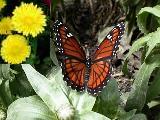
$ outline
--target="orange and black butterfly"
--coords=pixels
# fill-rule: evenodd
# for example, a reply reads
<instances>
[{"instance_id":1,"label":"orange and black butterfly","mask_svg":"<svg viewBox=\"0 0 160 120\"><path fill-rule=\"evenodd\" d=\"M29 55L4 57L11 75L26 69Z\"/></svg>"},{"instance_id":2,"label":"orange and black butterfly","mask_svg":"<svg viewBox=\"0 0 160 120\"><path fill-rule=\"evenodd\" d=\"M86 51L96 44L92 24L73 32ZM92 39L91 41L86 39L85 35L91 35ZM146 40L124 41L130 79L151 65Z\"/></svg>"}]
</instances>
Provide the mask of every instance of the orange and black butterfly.
<instances>
[{"instance_id":1,"label":"orange and black butterfly","mask_svg":"<svg viewBox=\"0 0 160 120\"><path fill-rule=\"evenodd\" d=\"M54 29L57 47L60 54L60 59L63 75L64 73L64 79L67 83L68 86L71 86L71 88L81 92L85 90L87 90L89 94L96 95L106 86L108 79L109 81L111 70L111 61L113 57L116 53L116 51L120 42L119 42L124 32L125 27L123 23L120 23L115 26L104 39L101 43L96 49L94 53L91 53L87 54L73 35L69 32L67 28L64 24L57 20L54 25Z\"/></svg>"}]
</instances>

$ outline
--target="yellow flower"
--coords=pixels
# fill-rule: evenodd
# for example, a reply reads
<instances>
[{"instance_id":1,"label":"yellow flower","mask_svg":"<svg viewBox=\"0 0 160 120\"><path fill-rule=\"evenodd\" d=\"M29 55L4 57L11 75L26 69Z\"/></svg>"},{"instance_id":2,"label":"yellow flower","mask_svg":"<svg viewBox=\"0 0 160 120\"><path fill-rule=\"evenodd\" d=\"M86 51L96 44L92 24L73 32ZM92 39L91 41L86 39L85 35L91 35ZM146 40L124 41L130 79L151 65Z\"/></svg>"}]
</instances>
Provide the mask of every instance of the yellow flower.
<instances>
[{"instance_id":1,"label":"yellow flower","mask_svg":"<svg viewBox=\"0 0 160 120\"><path fill-rule=\"evenodd\" d=\"M4 0L0 0L0 10L6 6L6 2Z\"/></svg>"},{"instance_id":2,"label":"yellow flower","mask_svg":"<svg viewBox=\"0 0 160 120\"><path fill-rule=\"evenodd\" d=\"M30 35L32 35L34 37L38 35L38 34L43 32L44 28L45 25L46 27L46 17L43 12L41 8L37 7L37 5L33 5L33 3L28 4L26 3L22 3L21 6L17 7L16 8L13 12L12 22L14 26L14 29L20 33L24 33L22 34L27 36Z\"/></svg>"},{"instance_id":3,"label":"yellow flower","mask_svg":"<svg viewBox=\"0 0 160 120\"><path fill-rule=\"evenodd\" d=\"M11 22L11 18L9 17L5 17L1 19L3 20L0 21L0 34L11 34L11 30L13 29L13 26Z\"/></svg>"},{"instance_id":4,"label":"yellow flower","mask_svg":"<svg viewBox=\"0 0 160 120\"><path fill-rule=\"evenodd\" d=\"M24 36L18 35L9 35L6 39L2 41L1 54L3 60L8 63L15 64L19 64L26 60L26 58L30 56L31 48L28 44L26 38Z\"/></svg>"}]
</instances>

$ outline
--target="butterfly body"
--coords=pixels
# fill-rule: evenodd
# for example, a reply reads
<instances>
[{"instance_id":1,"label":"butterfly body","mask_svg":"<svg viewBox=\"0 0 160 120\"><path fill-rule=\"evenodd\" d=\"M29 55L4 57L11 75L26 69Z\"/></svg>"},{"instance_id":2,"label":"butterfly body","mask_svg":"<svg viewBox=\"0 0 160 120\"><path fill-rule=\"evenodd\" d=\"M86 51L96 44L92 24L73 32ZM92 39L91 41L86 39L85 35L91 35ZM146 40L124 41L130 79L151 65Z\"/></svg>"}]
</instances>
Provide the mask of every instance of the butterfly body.
<instances>
[{"instance_id":1,"label":"butterfly body","mask_svg":"<svg viewBox=\"0 0 160 120\"><path fill-rule=\"evenodd\" d=\"M111 62L112 58L116 53L117 48L118 50L119 40L121 39L122 35L124 32L124 24L122 23L119 24L115 27L110 32L96 49L93 53L90 49L91 48L85 48L87 49L82 48L79 43L76 39L68 30L65 25L58 21L56 21L54 25L54 29L57 47L60 54L60 58L59 59L61 63L62 71L64 76L64 80L66 81L68 86L71 86L71 88L81 92L85 90L89 91L87 92L93 95L97 95L106 85L108 80L109 80L111 71Z\"/></svg>"}]
</instances>

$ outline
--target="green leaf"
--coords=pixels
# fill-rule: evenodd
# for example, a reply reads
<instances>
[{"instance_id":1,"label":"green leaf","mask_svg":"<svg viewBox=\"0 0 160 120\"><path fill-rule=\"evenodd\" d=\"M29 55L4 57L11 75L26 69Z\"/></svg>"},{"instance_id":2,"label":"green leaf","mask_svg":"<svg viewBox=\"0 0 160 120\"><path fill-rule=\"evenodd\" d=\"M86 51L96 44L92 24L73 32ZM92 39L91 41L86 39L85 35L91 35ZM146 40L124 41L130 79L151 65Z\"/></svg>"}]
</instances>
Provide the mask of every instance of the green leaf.
<instances>
[{"instance_id":1,"label":"green leaf","mask_svg":"<svg viewBox=\"0 0 160 120\"><path fill-rule=\"evenodd\" d=\"M148 47L148 48L145 55L145 60L150 59L150 57L152 54L153 49L157 47L157 46L160 42L159 38L160 34L160 28L158 28L157 31L151 33L147 35L146 36L139 39L135 42L134 43L132 46L132 47L126 57L125 59L126 61L128 57L129 58L131 55L132 54L136 51L143 47L143 46L147 45Z\"/></svg>"},{"instance_id":2,"label":"green leaf","mask_svg":"<svg viewBox=\"0 0 160 120\"><path fill-rule=\"evenodd\" d=\"M76 91L69 88L64 81L63 78L62 72L60 67L53 67L51 71L48 73L47 78L52 81L52 84L55 85L55 84L65 92L65 93L68 97L68 98L75 109L78 110L79 114L83 113L87 111L91 111L95 103L96 97L94 97L85 92L84 93L80 93Z\"/></svg>"},{"instance_id":3,"label":"green leaf","mask_svg":"<svg viewBox=\"0 0 160 120\"><path fill-rule=\"evenodd\" d=\"M8 64L1 64L0 67L0 95L1 103L4 107L8 107L8 106L13 100L13 98L11 94L10 86L10 82L14 77L13 73L11 73L10 65Z\"/></svg>"},{"instance_id":4,"label":"green leaf","mask_svg":"<svg viewBox=\"0 0 160 120\"><path fill-rule=\"evenodd\" d=\"M76 119L83 120L112 120L98 113L91 111L90 112L86 112L86 113L80 115L79 118Z\"/></svg>"},{"instance_id":5,"label":"green leaf","mask_svg":"<svg viewBox=\"0 0 160 120\"><path fill-rule=\"evenodd\" d=\"M9 64L1 64L0 67L0 81L2 82L4 80L10 80L14 79L14 76L12 72L14 71L11 71L10 66Z\"/></svg>"},{"instance_id":6,"label":"green leaf","mask_svg":"<svg viewBox=\"0 0 160 120\"><path fill-rule=\"evenodd\" d=\"M63 91L58 85L59 84L51 84L51 81L44 76L37 72L31 65L27 64L22 64L22 67L28 79L28 80L32 86L35 91L42 99L50 109L51 110L55 113L59 110L64 106L68 106L72 107L69 102L67 97Z\"/></svg>"},{"instance_id":7,"label":"green leaf","mask_svg":"<svg viewBox=\"0 0 160 120\"><path fill-rule=\"evenodd\" d=\"M52 4L52 10L54 11L55 8L59 1L57 0L53 0L51 4Z\"/></svg>"},{"instance_id":8,"label":"green leaf","mask_svg":"<svg viewBox=\"0 0 160 120\"><path fill-rule=\"evenodd\" d=\"M148 33L149 32L147 28L148 25L147 22L149 15L153 15L156 19L157 17L157 22L159 22L160 18L160 6L158 5L152 8L153 7L145 7L141 9L137 16L137 22L140 30L144 33ZM158 26L156 28L160 26L158 24Z\"/></svg>"},{"instance_id":9,"label":"green leaf","mask_svg":"<svg viewBox=\"0 0 160 120\"><path fill-rule=\"evenodd\" d=\"M160 104L160 102L157 100L153 100L147 104L147 107L151 109L152 109L153 113L154 111L159 112Z\"/></svg>"},{"instance_id":10,"label":"green leaf","mask_svg":"<svg viewBox=\"0 0 160 120\"><path fill-rule=\"evenodd\" d=\"M50 83L51 85L55 85L63 90L64 93L68 96L71 89L67 86L63 79L62 71L60 67L56 66L55 66L48 72L47 77L51 82Z\"/></svg>"},{"instance_id":11,"label":"green leaf","mask_svg":"<svg viewBox=\"0 0 160 120\"><path fill-rule=\"evenodd\" d=\"M94 107L93 110L106 116L110 118L115 118L116 115L118 110L118 107L120 103L120 94L118 88L118 86L115 80L113 79L109 81L106 87L99 96L98 96Z\"/></svg>"},{"instance_id":12,"label":"green leaf","mask_svg":"<svg viewBox=\"0 0 160 120\"><path fill-rule=\"evenodd\" d=\"M120 115L118 119L119 120L129 120L135 115L136 111L135 109L134 109L130 111Z\"/></svg>"},{"instance_id":13,"label":"green leaf","mask_svg":"<svg viewBox=\"0 0 160 120\"><path fill-rule=\"evenodd\" d=\"M56 53L55 48L56 48L53 42L53 40L51 40L50 45L51 43L50 48L50 57L55 65L58 66L59 66L58 61L56 55Z\"/></svg>"},{"instance_id":14,"label":"green leaf","mask_svg":"<svg viewBox=\"0 0 160 120\"><path fill-rule=\"evenodd\" d=\"M12 103L9 107L7 113L7 119L5 120L24 120L22 119L31 120L37 120L35 119L44 120L58 120L53 112L49 110L49 109L43 101L37 96L29 96L31 97L21 98Z\"/></svg>"},{"instance_id":15,"label":"green leaf","mask_svg":"<svg viewBox=\"0 0 160 120\"><path fill-rule=\"evenodd\" d=\"M142 114L137 114L133 116L132 119L129 120L147 120L147 119L146 115Z\"/></svg>"},{"instance_id":16,"label":"green leaf","mask_svg":"<svg viewBox=\"0 0 160 120\"><path fill-rule=\"evenodd\" d=\"M159 35L160 37L160 28L158 28L157 31L156 31L152 33L152 37L150 39L147 43L148 48L149 47L145 57L146 60L147 56L148 58L151 52L160 42Z\"/></svg>"},{"instance_id":17,"label":"green leaf","mask_svg":"<svg viewBox=\"0 0 160 120\"><path fill-rule=\"evenodd\" d=\"M3 83L0 87L0 96L3 100L4 106L7 107L13 102L13 98L11 94L9 83L9 80L8 80L4 82Z\"/></svg>"},{"instance_id":18,"label":"green leaf","mask_svg":"<svg viewBox=\"0 0 160 120\"><path fill-rule=\"evenodd\" d=\"M160 94L160 86L159 88L160 82L160 76L159 78L160 71L158 71L157 76L156 74L155 78L149 87L147 93L147 97L146 98L147 102L149 102L155 98Z\"/></svg>"},{"instance_id":19,"label":"green leaf","mask_svg":"<svg viewBox=\"0 0 160 120\"><path fill-rule=\"evenodd\" d=\"M9 75L10 71L10 65L8 64L1 64L0 67L0 75L2 80L2 78L9 79L11 77L9 76L10 74Z\"/></svg>"},{"instance_id":20,"label":"green leaf","mask_svg":"<svg viewBox=\"0 0 160 120\"><path fill-rule=\"evenodd\" d=\"M145 43L146 44L150 39L151 41L152 33L151 33L147 35L143 37L142 37L134 42L130 50L125 59L125 60L130 57L133 53L137 51L141 48L144 47Z\"/></svg>"},{"instance_id":21,"label":"green leaf","mask_svg":"<svg viewBox=\"0 0 160 120\"><path fill-rule=\"evenodd\" d=\"M126 104L126 110L128 111L134 109L138 109L136 110L141 111L145 103L146 99L146 95L148 87L148 81L150 77L153 70L160 65L160 60L159 62L160 57L158 57L154 62L149 64L143 63L140 68L140 69L137 74L132 87L131 91Z\"/></svg>"},{"instance_id":22,"label":"green leaf","mask_svg":"<svg viewBox=\"0 0 160 120\"><path fill-rule=\"evenodd\" d=\"M87 92L83 93L78 93L77 91L71 90L70 95L69 93L69 98L72 104L77 111L78 109L79 114L85 113L92 110L93 107L95 103L96 99L96 97L92 97L94 96L88 94Z\"/></svg>"},{"instance_id":23,"label":"green leaf","mask_svg":"<svg viewBox=\"0 0 160 120\"><path fill-rule=\"evenodd\" d=\"M16 95L15 96L23 97L32 96L30 95L35 95L35 93L26 76L21 66L22 65L16 65L12 66L12 70L13 68L16 72L17 71L16 77L17 78L10 83L10 88L12 92L12 94Z\"/></svg>"},{"instance_id":24,"label":"green leaf","mask_svg":"<svg viewBox=\"0 0 160 120\"><path fill-rule=\"evenodd\" d=\"M129 75L129 73L127 65L128 61L126 60L125 59L123 66L122 71L125 75Z\"/></svg>"}]
</instances>

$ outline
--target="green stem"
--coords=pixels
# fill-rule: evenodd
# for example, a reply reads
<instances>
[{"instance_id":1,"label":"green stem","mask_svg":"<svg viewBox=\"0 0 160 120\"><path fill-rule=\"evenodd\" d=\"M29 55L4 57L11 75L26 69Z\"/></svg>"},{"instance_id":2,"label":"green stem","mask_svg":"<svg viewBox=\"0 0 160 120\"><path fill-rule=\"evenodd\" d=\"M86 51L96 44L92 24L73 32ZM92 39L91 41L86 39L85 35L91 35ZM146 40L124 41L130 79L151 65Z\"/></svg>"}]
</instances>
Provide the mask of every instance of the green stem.
<instances>
[{"instance_id":1,"label":"green stem","mask_svg":"<svg viewBox=\"0 0 160 120\"><path fill-rule=\"evenodd\" d=\"M38 47L37 40L38 39L35 39L32 41L33 45L32 43L33 47L33 53L35 58L36 58L37 50L37 45Z\"/></svg>"},{"instance_id":2,"label":"green stem","mask_svg":"<svg viewBox=\"0 0 160 120\"><path fill-rule=\"evenodd\" d=\"M3 106L7 108L13 101L13 99L11 93L9 84L9 80L7 80L3 82L0 87L0 101Z\"/></svg>"},{"instance_id":3,"label":"green stem","mask_svg":"<svg viewBox=\"0 0 160 120\"><path fill-rule=\"evenodd\" d=\"M34 64L36 61L37 50L38 42L37 44L37 39L30 36L28 38L29 43L30 41L31 49L31 54L30 58L25 62L29 64Z\"/></svg>"}]
</instances>

